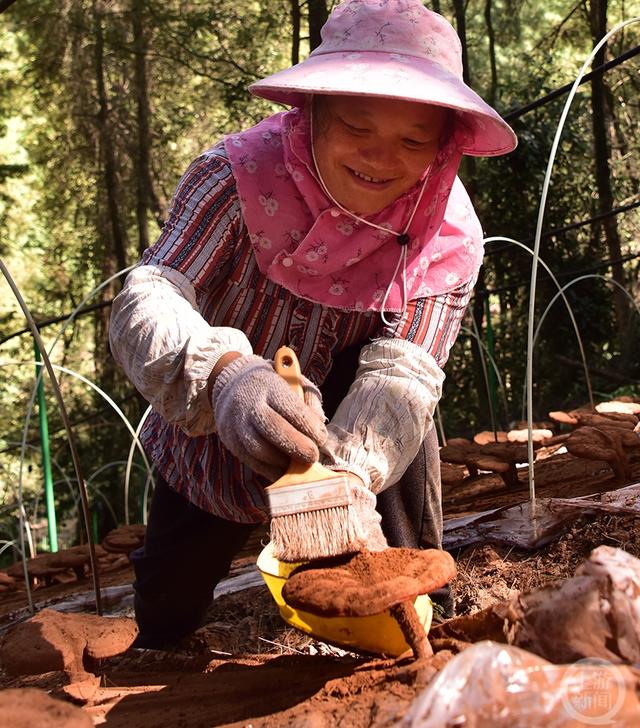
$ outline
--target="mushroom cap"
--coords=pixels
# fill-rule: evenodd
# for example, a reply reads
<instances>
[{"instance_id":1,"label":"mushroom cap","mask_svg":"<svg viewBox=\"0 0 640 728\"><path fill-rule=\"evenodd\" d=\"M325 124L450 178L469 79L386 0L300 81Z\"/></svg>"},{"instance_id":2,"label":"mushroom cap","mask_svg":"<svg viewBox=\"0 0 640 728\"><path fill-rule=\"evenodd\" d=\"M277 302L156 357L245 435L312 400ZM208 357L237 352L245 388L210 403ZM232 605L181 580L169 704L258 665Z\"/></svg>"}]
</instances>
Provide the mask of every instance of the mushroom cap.
<instances>
[{"instance_id":1,"label":"mushroom cap","mask_svg":"<svg viewBox=\"0 0 640 728\"><path fill-rule=\"evenodd\" d=\"M116 536L121 536L135 537L139 539L143 539L146 532L146 526L143 524L127 524L125 525L121 525L108 532L106 536L108 538Z\"/></svg>"},{"instance_id":2,"label":"mushroom cap","mask_svg":"<svg viewBox=\"0 0 640 728\"><path fill-rule=\"evenodd\" d=\"M27 560L27 569L30 577L37 578L43 578L56 575L64 572L67 567L56 566L52 563L51 558L53 554L48 553L44 553ZM18 561L10 566L7 570L7 574L17 579L24 580L24 569L22 561Z\"/></svg>"},{"instance_id":3,"label":"mushroom cap","mask_svg":"<svg viewBox=\"0 0 640 728\"><path fill-rule=\"evenodd\" d=\"M508 438L507 433L503 431L482 431L474 435L473 441L477 444L482 445L498 442L506 442Z\"/></svg>"},{"instance_id":4,"label":"mushroom cap","mask_svg":"<svg viewBox=\"0 0 640 728\"><path fill-rule=\"evenodd\" d=\"M507 434L507 439L509 442L520 443L528 443L529 431L528 429L509 430ZM532 431L532 439L534 443L541 442L553 436L553 432L548 429L538 429L534 428Z\"/></svg>"},{"instance_id":5,"label":"mushroom cap","mask_svg":"<svg viewBox=\"0 0 640 728\"><path fill-rule=\"evenodd\" d=\"M554 422L549 420L533 421L532 424L533 429L549 429L553 430ZM511 429L513 430L528 429L528 421L524 420L520 420L513 423Z\"/></svg>"},{"instance_id":6,"label":"mushroom cap","mask_svg":"<svg viewBox=\"0 0 640 728\"><path fill-rule=\"evenodd\" d=\"M510 465L504 461L487 456L485 457L480 457L475 460L475 464L480 470L496 472L497 473L504 473L510 471Z\"/></svg>"},{"instance_id":7,"label":"mushroom cap","mask_svg":"<svg viewBox=\"0 0 640 728\"><path fill-rule=\"evenodd\" d=\"M460 465L463 465L474 462L476 456L480 454L480 446L474 443L469 442L465 444L452 444L450 440L448 444L440 448L440 459L444 462Z\"/></svg>"},{"instance_id":8,"label":"mushroom cap","mask_svg":"<svg viewBox=\"0 0 640 728\"><path fill-rule=\"evenodd\" d=\"M636 402L632 402L616 400L609 401L600 403L595 406L596 411L602 414L607 414L611 413L637 415L640 414L640 404Z\"/></svg>"},{"instance_id":9,"label":"mushroom cap","mask_svg":"<svg viewBox=\"0 0 640 728\"><path fill-rule=\"evenodd\" d=\"M563 443L570 437L572 433L561 433L563 434L554 435L550 438L546 438L542 443L544 447L547 447Z\"/></svg>"},{"instance_id":10,"label":"mushroom cap","mask_svg":"<svg viewBox=\"0 0 640 728\"><path fill-rule=\"evenodd\" d=\"M102 541L102 546L105 551L119 553L129 553L143 544L146 527L142 524L131 524L121 526L109 532Z\"/></svg>"},{"instance_id":11,"label":"mushroom cap","mask_svg":"<svg viewBox=\"0 0 640 728\"><path fill-rule=\"evenodd\" d=\"M456 446L468 446L473 444L471 440L466 438L458 437L456 438L451 438L447 440L447 445Z\"/></svg>"},{"instance_id":12,"label":"mushroom cap","mask_svg":"<svg viewBox=\"0 0 640 728\"><path fill-rule=\"evenodd\" d=\"M42 690L34 688L12 688L0 691L0 714L2 718L2 725L17 728L93 728L94 723L90 716L80 708L65 701L55 699Z\"/></svg>"},{"instance_id":13,"label":"mushroom cap","mask_svg":"<svg viewBox=\"0 0 640 728\"><path fill-rule=\"evenodd\" d=\"M602 414L607 420L621 423L625 423L631 426L631 428L635 427L638 423L640 421L637 415L633 414L612 412L608 412Z\"/></svg>"},{"instance_id":14,"label":"mushroom cap","mask_svg":"<svg viewBox=\"0 0 640 728\"><path fill-rule=\"evenodd\" d=\"M601 460L608 462L617 459L617 455L613 438L610 434L598 428L588 426L584 426L573 432L566 442L566 447L568 452L577 457L593 460Z\"/></svg>"},{"instance_id":15,"label":"mushroom cap","mask_svg":"<svg viewBox=\"0 0 640 728\"><path fill-rule=\"evenodd\" d=\"M616 427L622 429L632 430L637 423L637 419L632 415L622 415L614 413L608 414L584 413L581 412L577 414L579 426L587 426L598 427L603 426Z\"/></svg>"},{"instance_id":16,"label":"mushroom cap","mask_svg":"<svg viewBox=\"0 0 640 728\"><path fill-rule=\"evenodd\" d=\"M4 586L11 587L15 586L16 582L15 578L11 576L6 572L0 570L0 585Z\"/></svg>"},{"instance_id":17,"label":"mushroom cap","mask_svg":"<svg viewBox=\"0 0 640 728\"><path fill-rule=\"evenodd\" d=\"M482 457L489 457L492 459L499 459L511 464L528 462L528 450L526 446L515 443L490 443L483 446L481 452Z\"/></svg>"},{"instance_id":18,"label":"mushroom cap","mask_svg":"<svg viewBox=\"0 0 640 728\"><path fill-rule=\"evenodd\" d=\"M577 425L578 423L578 419L573 412L556 411L552 411L548 413L550 418L555 422L564 424Z\"/></svg>"},{"instance_id":19,"label":"mushroom cap","mask_svg":"<svg viewBox=\"0 0 640 728\"><path fill-rule=\"evenodd\" d=\"M49 560L52 566L67 569L75 569L89 563L89 554L80 552L71 552L68 550L64 550L59 552L51 554Z\"/></svg>"},{"instance_id":20,"label":"mushroom cap","mask_svg":"<svg viewBox=\"0 0 640 728\"><path fill-rule=\"evenodd\" d=\"M90 552L88 544L82 544L73 546L66 549L66 552L73 553L78 553L85 554L88 556ZM102 556L106 553L100 544L94 544L94 548L96 557Z\"/></svg>"},{"instance_id":21,"label":"mushroom cap","mask_svg":"<svg viewBox=\"0 0 640 728\"><path fill-rule=\"evenodd\" d=\"M317 562L299 567L291 574L283 589L283 597L290 606L319 616L334 617L373 616L403 602L432 591L448 583L456 574L455 562L449 553L435 549L390 548L380 552L361 552L351 556Z\"/></svg>"},{"instance_id":22,"label":"mushroom cap","mask_svg":"<svg viewBox=\"0 0 640 728\"><path fill-rule=\"evenodd\" d=\"M613 442L622 446L623 448L632 449L640 447L640 438L637 433L632 430L623 429L616 426L600 425L596 429L607 434L611 438Z\"/></svg>"},{"instance_id":23,"label":"mushroom cap","mask_svg":"<svg viewBox=\"0 0 640 728\"><path fill-rule=\"evenodd\" d=\"M440 465L441 480L443 484L454 485L460 483L465 479L465 471L456 466L445 462L441 462Z\"/></svg>"},{"instance_id":24,"label":"mushroom cap","mask_svg":"<svg viewBox=\"0 0 640 728\"><path fill-rule=\"evenodd\" d=\"M101 573L105 573L120 570L120 569L129 567L131 564L128 554L114 552L109 555L115 558L109 559L104 558L98 561L98 568Z\"/></svg>"},{"instance_id":25,"label":"mushroom cap","mask_svg":"<svg viewBox=\"0 0 640 728\"><path fill-rule=\"evenodd\" d=\"M103 548L108 552L115 553L129 553L135 549L142 545L142 541L134 537L123 535L116 535L104 539L102 543Z\"/></svg>"}]
</instances>

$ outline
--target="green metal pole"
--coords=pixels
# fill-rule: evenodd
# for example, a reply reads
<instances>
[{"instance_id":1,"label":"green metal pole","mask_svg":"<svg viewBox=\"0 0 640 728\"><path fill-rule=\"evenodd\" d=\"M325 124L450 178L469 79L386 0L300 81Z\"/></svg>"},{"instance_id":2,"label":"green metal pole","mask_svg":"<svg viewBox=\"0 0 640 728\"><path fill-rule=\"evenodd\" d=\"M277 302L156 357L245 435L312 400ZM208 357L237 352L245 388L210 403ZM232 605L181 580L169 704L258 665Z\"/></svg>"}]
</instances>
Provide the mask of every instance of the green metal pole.
<instances>
[{"instance_id":1,"label":"green metal pole","mask_svg":"<svg viewBox=\"0 0 640 728\"><path fill-rule=\"evenodd\" d=\"M43 379L40 378L37 391L38 399L39 421L43 471L44 477L45 494L50 552L58 552L57 530L51 461L47 413L44 392ZM40 350L34 340L34 346L36 365L36 377L43 367L37 365L42 363Z\"/></svg>"}]
</instances>

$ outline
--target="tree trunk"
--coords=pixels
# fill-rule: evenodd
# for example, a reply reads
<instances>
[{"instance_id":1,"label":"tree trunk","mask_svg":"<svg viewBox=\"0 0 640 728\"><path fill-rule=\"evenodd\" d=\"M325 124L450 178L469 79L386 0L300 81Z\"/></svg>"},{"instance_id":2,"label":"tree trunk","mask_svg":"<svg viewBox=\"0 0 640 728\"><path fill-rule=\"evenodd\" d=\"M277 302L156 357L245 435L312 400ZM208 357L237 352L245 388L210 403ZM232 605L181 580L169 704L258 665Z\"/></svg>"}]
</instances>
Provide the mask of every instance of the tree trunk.
<instances>
[{"instance_id":1,"label":"tree trunk","mask_svg":"<svg viewBox=\"0 0 640 728\"><path fill-rule=\"evenodd\" d=\"M109 105L105 83L104 72L104 45L101 3L93 2L95 44L94 51L94 60L96 87L98 100L97 123L99 136L100 160L109 215L109 220L111 235L111 250L105 250L107 254L113 254L120 270L127 266L126 247L126 239L118 202L118 186L116 158L109 116Z\"/></svg>"},{"instance_id":2,"label":"tree trunk","mask_svg":"<svg viewBox=\"0 0 640 728\"><path fill-rule=\"evenodd\" d=\"M606 213L614 207L614 201L609 168L610 159L609 122L606 112L606 103L605 82L603 74L598 74L591 79L591 91L592 123L594 139L594 152L596 187L598 194L598 213ZM616 217L612 215L596 224L594 237L598 237L600 226L604 232L609 257L612 261L612 278L624 288L625 280L620 240ZM589 15L592 37L594 45L606 34L607 16L607 0L590 0ZM628 317L628 305L624 293L616 287L613 293L615 309L616 324L620 342L625 340ZM597 67L605 63L606 43L594 57L593 66Z\"/></svg>"},{"instance_id":3,"label":"tree trunk","mask_svg":"<svg viewBox=\"0 0 640 728\"><path fill-rule=\"evenodd\" d=\"M462 51L463 76L464 82L471 86L471 72L468 58L466 32L466 5L465 0L452 0L455 14L457 32L461 43ZM476 194L475 182L476 176L476 169L475 158L471 156L467 156L463 158L466 187L472 202L475 202Z\"/></svg>"},{"instance_id":4,"label":"tree trunk","mask_svg":"<svg viewBox=\"0 0 640 728\"><path fill-rule=\"evenodd\" d=\"M311 51L315 49L321 42L321 29L328 17L328 13L326 0L308 0L309 41Z\"/></svg>"},{"instance_id":5,"label":"tree trunk","mask_svg":"<svg viewBox=\"0 0 640 728\"><path fill-rule=\"evenodd\" d=\"M461 42L462 48L463 80L470 85L470 71L468 57L466 37L466 5L465 0L452 0L454 11L457 32Z\"/></svg>"},{"instance_id":6,"label":"tree trunk","mask_svg":"<svg viewBox=\"0 0 640 728\"><path fill-rule=\"evenodd\" d=\"M138 251L140 256L149 245L148 215L151 204L150 152L151 142L149 119L150 115L148 92L147 67L147 56L148 42L144 30L144 0L133 0L131 6L134 49L134 69L137 123L136 177L137 187L136 215L138 231Z\"/></svg>"},{"instance_id":7,"label":"tree trunk","mask_svg":"<svg viewBox=\"0 0 640 728\"><path fill-rule=\"evenodd\" d=\"M466 84L471 85L471 74L467 49L466 26L466 0L452 0L456 24L456 29L461 42L462 52L463 78ZM474 379L481 413L488 425L489 421L489 403L486 391L486 385L481 358L483 356L478 345L472 347ZM471 307L472 314L479 332L483 330L485 309L484 302L484 269L481 267L476 287L476 292L472 300ZM469 197L474 205L476 200L476 165L475 158L471 156L464 156L462 164L462 174Z\"/></svg>"},{"instance_id":8,"label":"tree trunk","mask_svg":"<svg viewBox=\"0 0 640 728\"><path fill-rule=\"evenodd\" d=\"M103 178L97 201L96 229L100 274L103 280L127 266L126 239L119 203L119 182L117 172L116 155L110 117L109 103L105 82L103 13L101 3L94 0L92 6L94 26L94 69L98 108L96 115L96 122L98 131L99 175ZM102 388L112 392L115 379L115 365L109 353L108 340L109 308L105 307L96 311L94 340L94 363L97 381ZM115 288L113 283L101 289L100 296L102 301L113 297Z\"/></svg>"},{"instance_id":9,"label":"tree trunk","mask_svg":"<svg viewBox=\"0 0 640 728\"><path fill-rule=\"evenodd\" d=\"M488 97L488 101L491 106L495 106L497 91L497 70L495 48L495 34L492 21L492 0L485 0L485 9L484 14L487 30L489 46L489 55L491 74L491 82Z\"/></svg>"},{"instance_id":10,"label":"tree trunk","mask_svg":"<svg viewBox=\"0 0 640 728\"><path fill-rule=\"evenodd\" d=\"M627 180L634 195L637 195L640 191L640 181L634 171L634 162L633 155L629 154L629 146L622 126L616 111L617 106L616 101L609 85L605 81L604 86L606 105L606 111L612 123L614 132L613 136L617 145L617 149L619 156L625 165L627 172Z\"/></svg>"},{"instance_id":11,"label":"tree trunk","mask_svg":"<svg viewBox=\"0 0 640 728\"><path fill-rule=\"evenodd\" d=\"M291 46L291 64L296 65L299 61L300 37L301 14L300 9L299 0L290 0L291 8L292 37Z\"/></svg>"}]
</instances>

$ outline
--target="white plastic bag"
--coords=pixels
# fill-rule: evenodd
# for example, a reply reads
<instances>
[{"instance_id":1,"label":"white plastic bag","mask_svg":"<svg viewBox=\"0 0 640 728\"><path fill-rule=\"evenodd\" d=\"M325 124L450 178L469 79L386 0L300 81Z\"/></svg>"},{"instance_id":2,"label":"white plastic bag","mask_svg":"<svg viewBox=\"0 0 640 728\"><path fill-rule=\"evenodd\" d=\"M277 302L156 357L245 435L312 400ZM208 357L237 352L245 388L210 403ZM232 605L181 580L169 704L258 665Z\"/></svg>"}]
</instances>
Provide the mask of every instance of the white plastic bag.
<instances>
[{"instance_id":1,"label":"white plastic bag","mask_svg":"<svg viewBox=\"0 0 640 728\"><path fill-rule=\"evenodd\" d=\"M634 728L640 725L640 704L636 695L636 676L629 668L604 662L580 661L570 665L554 665L539 657L522 649L485 640L471 646L452 659L440 673L416 699L402 724L404 728L574 728L587 725L614 726L618 728Z\"/></svg>"}]
</instances>

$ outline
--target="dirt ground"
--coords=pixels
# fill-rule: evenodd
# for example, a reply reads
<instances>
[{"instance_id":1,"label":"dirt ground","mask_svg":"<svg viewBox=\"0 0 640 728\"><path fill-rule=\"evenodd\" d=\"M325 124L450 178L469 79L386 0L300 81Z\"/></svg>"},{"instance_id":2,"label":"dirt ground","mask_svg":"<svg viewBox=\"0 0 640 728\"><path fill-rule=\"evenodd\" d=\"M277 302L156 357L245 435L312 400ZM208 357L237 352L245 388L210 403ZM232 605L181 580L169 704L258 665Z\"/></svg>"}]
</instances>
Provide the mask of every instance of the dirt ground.
<instances>
[{"instance_id":1,"label":"dirt ground","mask_svg":"<svg viewBox=\"0 0 640 728\"><path fill-rule=\"evenodd\" d=\"M131 649L118 656L98 661L95 672L100 678L99 686L89 701L78 701L95 724L116 728L193 728L218 726L321 728L340 725L355 728L396 726L417 696L454 654L449 645L434 643L435 656L429 660L387 659L357 656L311 639L284 625L265 587L256 587L218 598L210 609L207 625L171 652ZM569 576L594 548L602 544L620 547L640 557L640 517L611 514L579 518L558 540L535 552L487 544L455 550L458 575L453 583L458 614L470 614L523 591ZM537 472L539 495L568 497L615 488L610 471L601 463L574 460L569 456L556 456ZM521 488L507 490L495 476L480 476L443 493L447 517L525 501L527 497L526 471L520 472ZM56 697L69 679L61 671L14 678L0 669L0 688L40 687ZM23 616L26 603L23 591L0 597L0 636ZM78 592L90 590L91 582L73 582L38 589L33 593L38 606L49 605ZM104 577L103 586L128 583L132 573L127 567ZM257 537L242 558L242 566L253 560L260 546ZM640 457L633 462L634 482L640 481Z\"/></svg>"}]
</instances>

